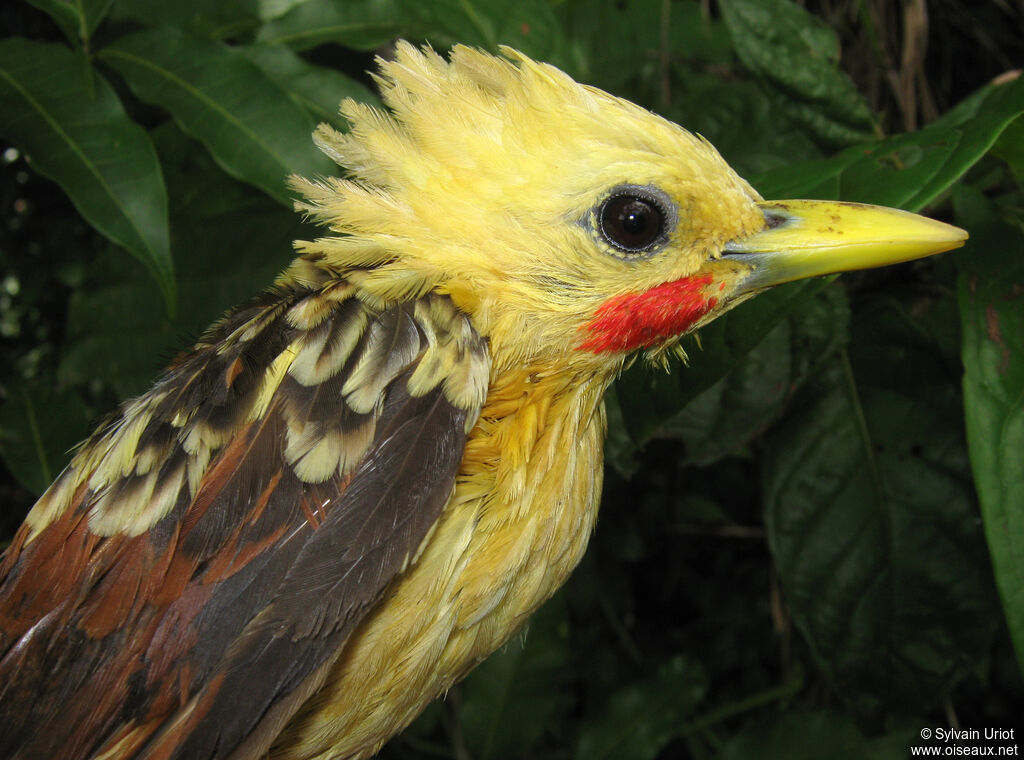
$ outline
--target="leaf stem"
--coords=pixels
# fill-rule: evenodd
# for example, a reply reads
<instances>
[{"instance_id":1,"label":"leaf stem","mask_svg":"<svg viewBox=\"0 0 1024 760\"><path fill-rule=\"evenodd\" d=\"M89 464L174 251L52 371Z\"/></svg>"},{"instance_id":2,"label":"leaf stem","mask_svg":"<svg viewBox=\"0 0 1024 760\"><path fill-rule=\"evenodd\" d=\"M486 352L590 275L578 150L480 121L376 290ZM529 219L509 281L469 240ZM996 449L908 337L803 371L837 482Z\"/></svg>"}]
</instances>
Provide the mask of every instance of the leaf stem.
<instances>
[{"instance_id":1,"label":"leaf stem","mask_svg":"<svg viewBox=\"0 0 1024 760\"><path fill-rule=\"evenodd\" d=\"M872 481L875 491L880 503L885 503L882 477L878 467L871 435L857 388L856 379L854 375L847 350L843 348L840 352L840 357L849 397L858 429L864 448L865 457L869 467Z\"/></svg>"},{"instance_id":2,"label":"leaf stem","mask_svg":"<svg viewBox=\"0 0 1024 760\"><path fill-rule=\"evenodd\" d=\"M782 700L796 694L803 687L804 681L802 675L797 675L777 686L751 695L747 697L715 709L685 725L679 736L686 736L709 728L720 722L770 703Z\"/></svg>"},{"instance_id":3,"label":"leaf stem","mask_svg":"<svg viewBox=\"0 0 1024 760\"><path fill-rule=\"evenodd\" d=\"M45 488L53 479L48 463L47 458L33 404L26 391L22 390L21 394L24 402L30 430L32 437L33 443L39 462Z\"/></svg>"}]
</instances>

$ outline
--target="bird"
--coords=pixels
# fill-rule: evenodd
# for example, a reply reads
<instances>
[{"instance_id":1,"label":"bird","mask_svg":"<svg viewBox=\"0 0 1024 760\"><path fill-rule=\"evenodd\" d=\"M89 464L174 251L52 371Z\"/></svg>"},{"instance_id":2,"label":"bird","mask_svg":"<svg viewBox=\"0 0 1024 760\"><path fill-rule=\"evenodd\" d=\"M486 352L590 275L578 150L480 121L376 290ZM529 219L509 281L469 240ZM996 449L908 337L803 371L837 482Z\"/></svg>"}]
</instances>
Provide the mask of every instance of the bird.
<instances>
[{"instance_id":1,"label":"bird","mask_svg":"<svg viewBox=\"0 0 1024 760\"><path fill-rule=\"evenodd\" d=\"M571 574L595 529L602 482L606 390L637 355L659 364L681 351L681 340L751 296L782 282L916 259L963 245L965 231L905 211L836 201L764 200L702 137L507 47L494 54L459 44L446 54L401 41L374 74L384 107L343 100L346 133L321 124L313 140L345 173L291 181L299 211L326 228L320 238L296 242L296 258L266 291L225 314L144 393L102 421L30 512L0 562L0 756L14 760L154 760L367 758L518 630Z\"/></svg>"}]
</instances>

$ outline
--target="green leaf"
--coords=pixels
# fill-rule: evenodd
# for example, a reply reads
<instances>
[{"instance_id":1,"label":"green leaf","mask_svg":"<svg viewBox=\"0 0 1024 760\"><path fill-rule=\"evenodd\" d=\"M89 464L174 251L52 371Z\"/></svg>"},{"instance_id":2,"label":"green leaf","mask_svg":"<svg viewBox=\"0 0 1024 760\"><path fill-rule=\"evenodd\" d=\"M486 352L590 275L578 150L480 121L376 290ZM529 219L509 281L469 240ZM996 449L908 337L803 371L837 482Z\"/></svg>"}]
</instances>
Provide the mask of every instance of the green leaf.
<instances>
[{"instance_id":1,"label":"green leaf","mask_svg":"<svg viewBox=\"0 0 1024 760\"><path fill-rule=\"evenodd\" d=\"M663 664L654 676L619 689L611 695L604 710L583 724L574 757L578 760L601 760L605 758L620 760L648 760L655 757L671 739L686 732L686 720L703 697L707 687L703 668L698 663L680 654Z\"/></svg>"},{"instance_id":2,"label":"green leaf","mask_svg":"<svg viewBox=\"0 0 1024 760\"><path fill-rule=\"evenodd\" d=\"M822 760L826 757L830 760L906 760L908 747L920 742L919 728L899 731L878 739L866 739L851 717L823 711L786 714L773 719L770 723L749 728L731 738L718 756L718 760Z\"/></svg>"},{"instance_id":3,"label":"green leaf","mask_svg":"<svg viewBox=\"0 0 1024 760\"><path fill-rule=\"evenodd\" d=\"M347 129L347 121L339 115L339 104L345 98L350 97L362 102L379 103L379 99L364 85L334 70L308 63L289 48L282 45L253 45L240 48L242 53L285 91L299 105L314 116L317 121L328 122L341 129Z\"/></svg>"},{"instance_id":4,"label":"green leaf","mask_svg":"<svg viewBox=\"0 0 1024 760\"><path fill-rule=\"evenodd\" d=\"M183 130L203 143L226 172L256 186L281 203L292 205L285 179L294 172L308 176L331 173L333 164L314 147L310 135L315 125L310 116L256 66L232 48L170 27L141 31L122 38L99 53L101 58L119 71L139 98L167 109Z\"/></svg>"},{"instance_id":5,"label":"green leaf","mask_svg":"<svg viewBox=\"0 0 1024 760\"><path fill-rule=\"evenodd\" d=\"M563 685L568 657L567 612L564 596L559 594L532 616L525 636L515 638L477 667L463 684L459 717L464 738L473 758L491 760L524 756L541 735L556 713L563 712L572 702Z\"/></svg>"},{"instance_id":6,"label":"green leaf","mask_svg":"<svg viewBox=\"0 0 1024 760\"><path fill-rule=\"evenodd\" d=\"M114 90L101 76L63 46L30 42L16 38L0 41L0 99L5 103L0 112L0 132L30 156L35 170L59 183L85 219L106 237L127 249L148 267L158 283L169 309L175 298L167 219L167 198L158 158L145 132L128 118Z\"/></svg>"},{"instance_id":7,"label":"green leaf","mask_svg":"<svg viewBox=\"0 0 1024 760\"><path fill-rule=\"evenodd\" d=\"M852 81L838 67L839 46L835 33L821 20L790 0L721 0L719 6L733 39L735 52L747 67L783 95L786 112L819 138L833 144L845 144L862 141L872 135L871 113Z\"/></svg>"},{"instance_id":8,"label":"green leaf","mask_svg":"<svg viewBox=\"0 0 1024 760\"><path fill-rule=\"evenodd\" d=\"M1024 187L1024 119L1016 118L1002 134L993 148L993 154L1007 163L1017 182L1018 186Z\"/></svg>"},{"instance_id":9,"label":"green leaf","mask_svg":"<svg viewBox=\"0 0 1024 760\"><path fill-rule=\"evenodd\" d=\"M535 58L557 63L565 41L549 3L545 0L436 0L430 3L423 3L418 0L400 0L406 9L419 19L423 33L436 47L448 47L457 42L496 51L499 45L509 45Z\"/></svg>"},{"instance_id":10,"label":"green leaf","mask_svg":"<svg viewBox=\"0 0 1024 760\"><path fill-rule=\"evenodd\" d=\"M258 200L217 218L194 224L182 241L178 282L181 294L179 318L171 319L154 306L153 291L131 271L115 265L108 257L97 262L93 275L99 282L92 287L74 292L69 305L68 345L61 360L60 377L64 383L78 383L100 378L111 384L120 398L135 396L150 386L162 366L188 345L188 336L196 336L227 309L268 287L290 256L290 242L295 236L297 223L288 212L265 200Z\"/></svg>"},{"instance_id":11,"label":"green leaf","mask_svg":"<svg viewBox=\"0 0 1024 760\"><path fill-rule=\"evenodd\" d=\"M0 456L19 482L35 495L40 495L71 459L71 450L88 432L89 415L84 404L76 393L69 390L55 391L51 388L39 385L27 386L11 389L9 399L0 409Z\"/></svg>"},{"instance_id":12,"label":"green leaf","mask_svg":"<svg viewBox=\"0 0 1024 760\"><path fill-rule=\"evenodd\" d=\"M1019 662L1024 671L1024 307L1024 233L1000 221L992 204L975 189L959 187L954 195L958 220L972 232L967 248L954 258L960 270L957 286L963 338L964 406L973 472L999 592Z\"/></svg>"},{"instance_id":13,"label":"green leaf","mask_svg":"<svg viewBox=\"0 0 1024 760\"><path fill-rule=\"evenodd\" d=\"M80 17L74 5L66 0L27 0L30 4L49 15L51 19L61 30L70 43L76 46L80 46Z\"/></svg>"},{"instance_id":14,"label":"green leaf","mask_svg":"<svg viewBox=\"0 0 1024 760\"><path fill-rule=\"evenodd\" d=\"M914 317L896 301L879 300L858 315L849 361L836 362L799 396L788 419L765 440L764 491L768 536L787 602L818 663L838 693L865 713L889 714L934 700L972 669L999 624L967 463L955 384L958 369L920 322L957 329L948 301L916 306Z\"/></svg>"},{"instance_id":15,"label":"green leaf","mask_svg":"<svg viewBox=\"0 0 1024 760\"><path fill-rule=\"evenodd\" d=\"M831 159L800 164L767 172L752 181L767 198L806 197L832 198L893 206L917 212L927 206L948 189L987 153L1002 133L1024 109L1024 77L1010 83L988 89L984 98L975 102L973 113L964 112L953 127L940 123L923 130L849 148Z\"/></svg>"},{"instance_id":16,"label":"green leaf","mask_svg":"<svg viewBox=\"0 0 1024 760\"><path fill-rule=\"evenodd\" d=\"M628 91L630 97L638 101L656 102L657 95L656 88L647 86L657 81L657 62L652 58L637 57L637 50L658 49L661 11L657 3L638 3L626 4L612 0L592 0L588 2L568 2L560 4L557 10L573 50L574 60L571 71L579 81L584 81L625 97Z\"/></svg>"},{"instance_id":17,"label":"green leaf","mask_svg":"<svg viewBox=\"0 0 1024 760\"><path fill-rule=\"evenodd\" d=\"M733 369L742 365L745 356L788 316L828 285L829 279L819 278L813 280L789 284L776 288L741 305L728 315L713 322L700 330L699 339L689 338L685 344L690 357L685 368L674 367L671 374L639 364L623 374L616 384L616 392L628 430L635 441L642 444L657 434L663 423L676 415L688 404L718 382Z\"/></svg>"},{"instance_id":18,"label":"green leaf","mask_svg":"<svg viewBox=\"0 0 1024 760\"><path fill-rule=\"evenodd\" d=\"M73 2L66 0L27 0L34 6L48 14L59 27L71 43L88 49L91 38L96 29L105 17L114 0L77 0Z\"/></svg>"},{"instance_id":19,"label":"green leaf","mask_svg":"<svg viewBox=\"0 0 1024 760\"><path fill-rule=\"evenodd\" d=\"M201 36L216 39L234 38L252 33L261 24L262 0L220 0L213 2L206 0L177 0L173 3L162 0L117 0L112 15L115 20L124 20L136 22L146 27L172 26L190 31Z\"/></svg>"},{"instance_id":20,"label":"green leaf","mask_svg":"<svg viewBox=\"0 0 1024 760\"><path fill-rule=\"evenodd\" d=\"M735 451L769 426L783 411L785 404L807 376L819 369L823 359L828 359L846 342L849 310L845 293L841 286L834 284L802 304L778 325L723 378L684 406L675 416L663 419L657 430L658 437L678 438L687 444L687 461L700 466L709 464Z\"/></svg>"},{"instance_id":21,"label":"green leaf","mask_svg":"<svg viewBox=\"0 0 1024 760\"><path fill-rule=\"evenodd\" d=\"M571 50L564 66L579 80L629 98L709 139L735 170L744 175L805 158L819 157L820 152L801 130L794 127L761 84L729 74L735 63L728 31L723 21L712 17L700 3L624 3L614 0L561 3L556 9L566 28L567 47Z\"/></svg>"},{"instance_id":22,"label":"green leaf","mask_svg":"<svg viewBox=\"0 0 1024 760\"><path fill-rule=\"evenodd\" d=\"M294 212L284 209L259 192L226 176L198 146L170 123L153 133L173 197L172 220L180 252L178 274L181 307L174 318L169 317L155 304L152 288L131 269L121 266L108 255L100 257L91 268L86 285L73 293L69 305L67 338L58 375L64 383L83 383L101 379L112 386L121 399L143 392L166 363L224 311L270 286L276 275L293 256L292 241L307 232Z\"/></svg>"},{"instance_id":23,"label":"green leaf","mask_svg":"<svg viewBox=\"0 0 1024 760\"><path fill-rule=\"evenodd\" d=\"M259 7L260 18L266 22L278 18L288 12L293 8L304 3L309 2L309 0L260 0Z\"/></svg>"},{"instance_id":24,"label":"green leaf","mask_svg":"<svg viewBox=\"0 0 1024 760\"><path fill-rule=\"evenodd\" d=\"M100 24L106 17L113 3L113 0L76 0L75 4L81 14L82 26L85 32L85 38L90 40L93 35Z\"/></svg>"},{"instance_id":25,"label":"green leaf","mask_svg":"<svg viewBox=\"0 0 1024 760\"><path fill-rule=\"evenodd\" d=\"M332 0L310 0L290 8L287 12L264 25L257 35L257 41L270 45L285 45L296 50L304 50L328 43L338 44L358 50L373 50L389 43L398 37L410 35L413 19L399 0L347 0L343 3Z\"/></svg>"},{"instance_id":26,"label":"green leaf","mask_svg":"<svg viewBox=\"0 0 1024 760\"><path fill-rule=\"evenodd\" d=\"M1022 84L1020 76L1005 76L981 87L933 122L931 126L938 128L954 128L963 126L969 122L989 115L1000 118L1009 111L1020 111L1021 88Z\"/></svg>"},{"instance_id":27,"label":"green leaf","mask_svg":"<svg viewBox=\"0 0 1024 760\"><path fill-rule=\"evenodd\" d=\"M754 81L742 80L723 81L714 76L697 73L688 73L673 81L682 81L672 91L672 106L663 113L687 128L709 139L734 170L742 176L751 176L776 168L798 165L800 161L810 161L821 157L821 151L801 130L793 126L773 99L766 96L764 89Z\"/></svg>"}]
</instances>

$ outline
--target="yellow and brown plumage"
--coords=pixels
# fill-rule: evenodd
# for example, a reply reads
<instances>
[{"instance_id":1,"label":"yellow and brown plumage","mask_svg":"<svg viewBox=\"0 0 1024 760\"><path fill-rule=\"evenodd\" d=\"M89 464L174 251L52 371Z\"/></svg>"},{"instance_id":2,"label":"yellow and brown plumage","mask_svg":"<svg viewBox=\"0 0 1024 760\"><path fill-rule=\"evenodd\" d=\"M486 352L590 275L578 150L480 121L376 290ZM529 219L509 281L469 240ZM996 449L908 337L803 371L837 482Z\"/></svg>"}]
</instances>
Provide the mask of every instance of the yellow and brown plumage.
<instances>
[{"instance_id":1,"label":"yellow and brown plumage","mask_svg":"<svg viewBox=\"0 0 1024 760\"><path fill-rule=\"evenodd\" d=\"M638 349L660 357L688 333L759 290L790 279L914 258L961 245L960 230L900 212L837 203L765 202L703 140L652 114L507 49L504 59L458 46L449 60L401 43L395 61L381 63L380 86L390 114L348 100L341 106L353 132L317 131L319 146L350 171L349 179L295 180L305 210L335 234L298 245L300 255L269 291L225 316L143 396L128 403L90 438L32 511L3 559L0 604L0 756L13 758L365 758L516 631L577 565L594 525L601 484L605 389Z\"/></svg>"}]
</instances>

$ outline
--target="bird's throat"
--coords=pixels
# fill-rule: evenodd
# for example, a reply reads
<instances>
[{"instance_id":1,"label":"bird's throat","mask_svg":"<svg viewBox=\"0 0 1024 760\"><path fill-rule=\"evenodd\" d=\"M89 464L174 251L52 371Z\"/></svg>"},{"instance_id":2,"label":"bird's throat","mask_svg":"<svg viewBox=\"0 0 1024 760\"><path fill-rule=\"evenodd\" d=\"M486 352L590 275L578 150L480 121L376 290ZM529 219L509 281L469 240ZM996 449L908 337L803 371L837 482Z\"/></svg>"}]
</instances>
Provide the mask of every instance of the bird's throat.
<instances>
[{"instance_id":1,"label":"bird's throat","mask_svg":"<svg viewBox=\"0 0 1024 760\"><path fill-rule=\"evenodd\" d=\"M598 353L631 350L650 347L664 340L684 333L718 304L718 298L708 293L712 280L712 274L704 273L661 284L643 292L625 294L611 298L599 307L591 320L582 328L588 337L578 348Z\"/></svg>"}]
</instances>

